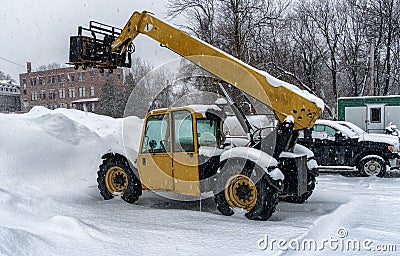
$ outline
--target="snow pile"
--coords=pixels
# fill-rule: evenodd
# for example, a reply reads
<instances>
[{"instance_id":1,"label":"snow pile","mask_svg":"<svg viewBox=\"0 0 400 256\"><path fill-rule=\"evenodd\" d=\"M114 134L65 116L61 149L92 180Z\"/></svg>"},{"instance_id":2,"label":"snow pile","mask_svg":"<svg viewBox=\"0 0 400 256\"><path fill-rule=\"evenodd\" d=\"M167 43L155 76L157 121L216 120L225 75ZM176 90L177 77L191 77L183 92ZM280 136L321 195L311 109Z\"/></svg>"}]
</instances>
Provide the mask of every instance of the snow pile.
<instances>
[{"instance_id":1,"label":"snow pile","mask_svg":"<svg viewBox=\"0 0 400 256\"><path fill-rule=\"evenodd\" d=\"M2 144L0 151L0 178L7 189L17 186L21 189L35 190L38 186L43 194L53 194L66 191L73 193L82 189L82 187L95 186L96 182L95 176L103 154L118 146L123 147L122 125L134 129L131 131L140 135L131 137L127 144L137 151L141 130L142 122L139 118L131 117L124 119L118 119L75 110L60 109L54 110L49 110L43 107L34 107L29 113L21 115L0 115L0 140ZM15 180L30 181L15 184ZM42 190L43 186L49 190Z\"/></svg>"},{"instance_id":2,"label":"snow pile","mask_svg":"<svg viewBox=\"0 0 400 256\"><path fill-rule=\"evenodd\" d=\"M385 132L386 134L400 137L400 131L397 127L397 125L396 125L391 122L389 122L389 123L385 128Z\"/></svg>"},{"instance_id":3,"label":"snow pile","mask_svg":"<svg viewBox=\"0 0 400 256\"><path fill-rule=\"evenodd\" d=\"M0 125L1 129L0 138L2 145L0 152L0 178L3 186L8 189L29 191L38 189L43 194L53 194L62 191L69 191L74 192L78 186L93 184L92 176L96 171L100 155L107 147L106 141L86 126L69 118L60 111L51 111L41 107L36 107L26 115L0 115Z\"/></svg>"}]
</instances>

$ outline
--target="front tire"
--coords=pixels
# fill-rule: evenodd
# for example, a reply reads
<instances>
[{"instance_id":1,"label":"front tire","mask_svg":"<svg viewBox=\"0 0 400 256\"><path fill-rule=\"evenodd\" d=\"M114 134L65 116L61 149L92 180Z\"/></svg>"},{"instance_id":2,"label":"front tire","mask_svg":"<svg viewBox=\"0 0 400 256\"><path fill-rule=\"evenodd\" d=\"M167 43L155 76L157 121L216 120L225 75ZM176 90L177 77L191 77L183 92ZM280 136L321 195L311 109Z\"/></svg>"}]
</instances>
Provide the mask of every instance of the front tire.
<instances>
[{"instance_id":1,"label":"front tire","mask_svg":"<svg viewBox=\"0 0 400 256\"><path fill-rule=\"evenodd\" d=\"M361 175L366 177L368 176L372 176L383 177L386 173L386 165L384 159L378 156L366 156L360 160L358 166L357 166L359 171Z\"/></svg>"},{"instance_id":2,"label":"front tire","mask_svg":"<svg viewBox=\"0 0 400 256\"><path fill-rule=\"evenodd\" d=\"M241 208L247 211L245 215L248 219L255 220L260 220L264 221L270 218L275 210L279 197L278 189L269 183L269 178L264 170L263 170L253 163L251 169L249 169L245 159L229 159L220 170L220 175L218 183L215 187L214 192L214 199L218 209L223 215L230 216L234 214L233 208Z\"/></svg>"},{"instance_id":3,"label":"front tire","mask_svg":"<svg viewBox=\"0 0 400 256\"><path fill-rule=\"evenodd\" d=\"M130 165L126 158L118 154L108 154L104 156L103 161L99 168L97 180L99 189L101 194L106 201L113 198L117 195L122 195L122 199L127 202L132 204L136 202L142 194L141 183L134 171L130 166Z\"/></svg>"}]
</instances>

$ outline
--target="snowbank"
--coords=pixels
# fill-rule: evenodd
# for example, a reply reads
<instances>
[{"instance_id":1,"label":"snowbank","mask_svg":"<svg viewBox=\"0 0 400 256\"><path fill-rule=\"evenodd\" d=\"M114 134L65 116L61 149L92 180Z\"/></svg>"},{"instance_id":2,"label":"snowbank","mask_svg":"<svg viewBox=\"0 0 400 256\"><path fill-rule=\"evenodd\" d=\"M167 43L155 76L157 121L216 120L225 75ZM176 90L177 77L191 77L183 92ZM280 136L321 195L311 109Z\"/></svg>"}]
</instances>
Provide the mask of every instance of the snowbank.
<instances>
[{"instance_id":1,"label":"snowbank","mask_svg":"<svg viewBox=\"0 0 400 256\"><path fill-rule=\"evenodd\" d=\"M72 193L81 192L83 187L96 186L96 172L101 160L101 156L111 148L123 145L122 136L122 127L123 119L115 119L108 117L80 111L63 109L51 110L41 107L35 107L29 113L20 115L13 114L9 115L0 115L0 139L1 143L0 154L0 180L5 188L14 190L16 186L23 190L40 190L42 194ZM141 127L141 120L137 118L130 118L127 124L136 128ZM130 142L133 148L138 148L138 139Z\"/></svg>"}]
</instances>

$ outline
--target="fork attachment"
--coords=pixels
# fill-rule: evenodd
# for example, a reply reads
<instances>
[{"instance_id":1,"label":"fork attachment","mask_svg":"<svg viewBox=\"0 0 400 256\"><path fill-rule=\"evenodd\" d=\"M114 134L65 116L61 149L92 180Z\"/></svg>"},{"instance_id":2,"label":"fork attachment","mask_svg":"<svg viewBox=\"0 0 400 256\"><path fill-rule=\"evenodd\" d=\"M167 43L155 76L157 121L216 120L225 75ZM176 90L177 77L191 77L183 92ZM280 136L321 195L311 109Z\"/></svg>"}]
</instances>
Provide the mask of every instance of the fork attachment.
<instances>
[{"instance_id":1,"label":"fork attachment","mask_svg":"<svg viewBox=\"0 0 400 256\"><path fill-rule=\"evenodd\" d=\"M68 64L74 65L74 69L78 69L82 65L82 69L91 68L98 68L102 74L106 68L111 72L118 67L131 67L131 55L133 52L133 45L129 46L128 50L120 53L111 51L111 46L114 40L118 37L121 32L121 29L90 20L90 25L88 29L80 26L78 28L78 36L70 36L70 43L69 60Z\"/></svg>"}]
</instances>

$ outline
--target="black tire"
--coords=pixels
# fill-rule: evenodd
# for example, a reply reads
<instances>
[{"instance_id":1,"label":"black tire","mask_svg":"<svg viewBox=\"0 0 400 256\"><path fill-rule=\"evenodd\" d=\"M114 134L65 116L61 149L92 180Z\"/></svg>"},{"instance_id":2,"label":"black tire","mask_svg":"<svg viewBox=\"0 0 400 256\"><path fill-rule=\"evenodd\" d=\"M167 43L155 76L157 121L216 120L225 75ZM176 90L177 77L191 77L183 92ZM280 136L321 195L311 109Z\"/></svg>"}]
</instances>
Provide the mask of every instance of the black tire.
<instances>
[{"instance_id":1,"label":"black tire","mask_svg":"<svg viewBox=\"0 0 400 256\"><path fill-rule=\"evenodd\" d=\"M374 156L366 156L359 161L357 168L361 176L367 177L368 176L374 176L381 177L385 176L386 172L386 164L384 160L382 158Z\"/></svg>"},{"instance_id":2,"label":"black tire","mask_svg":"<svg viewBox=\"0 0 400 256\"><path fill-rule=\"evenodd\" d=\"M115 194L122 194L122 199L127 202L132 204L136 202L142 194L142 188L141 183L134 171L134 167L131 167L129 163L126 158L121 155L117 154L108 154L103 157L103 161L99 168L97 180L98 184L98 188L101 194L105 200L113 199Z\"/></svg>"},{"instance_id":3,"label":"black tire","mask_svg":"<svg viewBox=\"0 0 400 256\"><path fill-rule=\"evenodd\" d=\"M214 199L218 209L223 215L230 216L234 214L232 206L230 206L226 197L226 184L229 179L240 174L247 176L255 185L257 192L255 204L245 215L248 219L265 221L271 217L276 208L279 198L279 193L278 189L269 183L269 178L264 170L253 164L251 166L254 170L249 170L245 164L247 160L241 159L229 159L222 167L214 189Z\"/></svg>"},{"instance_id":4,"label":"black tire","mask_svg":"<svg viewBox=\"0 0 400 256\"><path fill-rule=\"evenodd\" d=\"M280 198L281 200L286 202L291 203L301 204L307 201L312 194L315 188L316 178L313 174L307 173L307 192L299 196L289 196Z\"/></svg>"}]
</instances>

